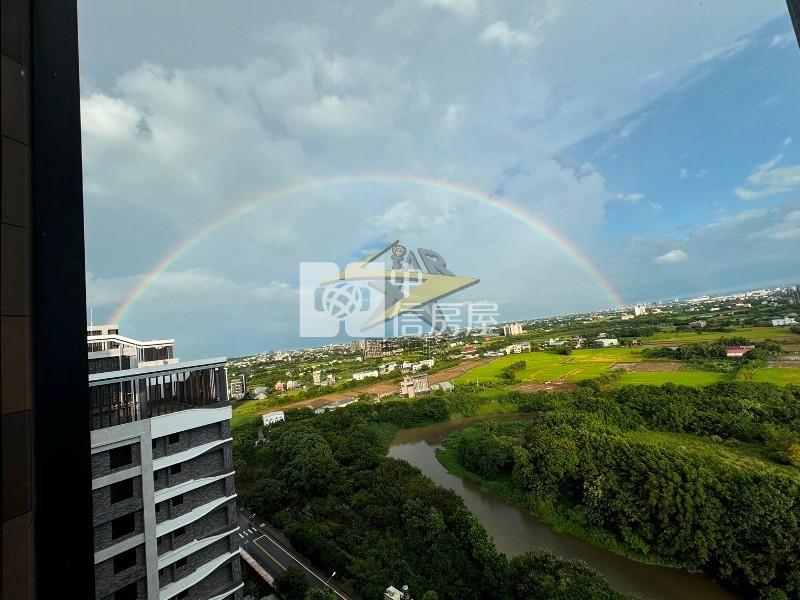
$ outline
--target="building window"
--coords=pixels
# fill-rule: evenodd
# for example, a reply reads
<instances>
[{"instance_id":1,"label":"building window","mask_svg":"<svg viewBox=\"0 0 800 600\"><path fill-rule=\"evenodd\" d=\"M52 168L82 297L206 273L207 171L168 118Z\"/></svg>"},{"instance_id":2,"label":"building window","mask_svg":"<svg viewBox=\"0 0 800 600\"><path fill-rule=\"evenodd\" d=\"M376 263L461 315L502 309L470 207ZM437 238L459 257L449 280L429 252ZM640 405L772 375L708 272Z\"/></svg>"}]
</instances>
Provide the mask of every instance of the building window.
<instances>
[{"instance_id":1,"label":"building window","mask_svg":"<svg viewBox=\"0 0 800 600\"><path fill-rule=\"evenodd\" d=\"M110 469L112 470L126 466L131 465L133 461L132 450L132 446L127 445L120 447L111 449L109 452L109 459Z\"/></svg>"},{"instance_id":2,"label":"building window","mask_svg":"<svg viewBox=\"0 0 800 600\"><path fill-rule=\"evenodd\" d=\"M132 567L136 564L136 548L132 548L116 555L113 559L113 570L114 574L118 574Z\"/></svg>"},{"instance_id":3,"label":"building window","mask_svg":"<svg viewBox=\"0 0 800 600\"><path fill-rule=\"evenodd\" d=\"M183 527L180 527L174 531L174 536L177 537L183 536L186 532L186 530L185 526L181 526Z\"/></svg>"},{"instance_id":4,"label":"building window","mask_svg":"<svg viewBox=\"0 0 800 600\"><path fill-rule=\"evenodd\" d=\"M122 588L114 593L113 596L114 600L137 600L139 596L138 595L137 583L135 582Z\"/></svg>"},{"instance_id":5,"label":"building window","mask_svg":"<svg viewBox=\"0 0 800 600\"><path fill-rule=\"evenodd\" d=\"M152 442L152 449L154 449L155 450L157 446L157 439L153 439Z\"/></svg>"},{"instance_id":6,"label":"building window","mask_svg":"<svg viewBox=\"0 0 800 600\"><path fill-rule=\"evenodd\" d=\"M178 474L181 472L182 468L181 464L179 463L170 466L170 474L173 475Z\"/></svg>"},{"instance_id":7,"label":"building window","mask_svg":"<svg viewBox=\"0 0 800 600\"><path fill-rule=\"evenodd\" d=\"M175 561L174 566L175 564L175 569L179 569L184 567L186 566L188 562L188 558L186 556Z\"/></svg>"},{"instance_id":8,"label":"building window","mask_svg":"<svg viewBox=\"0 0 800 600\"><path fill-rule=\"evenodd\" d=\"M161 511L161 504L163 503L156 503L155 508L155 512L158 513Z\"/></svg>"},{"instance_id":9,"label":"building window","mask_svg":"<svg viewBox=\"0 0 800 600\"><path fill-rule=\"evenodd\" d=\"M129 513L129 514L113 519L111 523L112 529L112 535L111 533L112 540L131 534L135 531L135 517L133 513Z\"/></svg>"},{"instance_id":10,"label":"building window","mask_svg":"<svg viewBox=\"0 0 800 600\"><path fill-rule=\"evenodd\" d=\"M155 472L154 470L154 481L158 481L160 476L160 470L156 470Z\"/></svg>"},{"instance_id":11,"label":"building window","mask_svg":"<svg viewBox=\"0 0 800 600\"><path fill-rule=\"evenodd\" d=\"M110 490L110 502L113 504L132 498L134 494L133 479L128 479L114 483L109 486Z\"/></svg>"},{"instance_id":12,"label":"building window","mask_svg":"<svg viewBox=\"0 0 800 600\"><path fill-rule=\"evenodd\" d=\"M172 498L172 506L178 506L182 504L183 504L184 498L183 499L183 494L180 494Z\"/></svg>"},{"instance_id":13,"label":"building window","mask_svg":"<svg viewBox=\"0 0 800 600\"><path fill-rule=\"evenodd\" d=\"M180 433L172 433L174 434L169 434L168 439L168 444L175 444L179 442L180 440Z\"/></svg>"},{"instance_id":14,"label":"building window","mask_svg":"<svg viewBox=\"0 0 800 600\"><path fill-rule=\"evenodd\" d=\"M175 596L175 600L183 600L189 597L189 590L187 589L188 590L184 590Z\"/></svg>"}]
</instances>

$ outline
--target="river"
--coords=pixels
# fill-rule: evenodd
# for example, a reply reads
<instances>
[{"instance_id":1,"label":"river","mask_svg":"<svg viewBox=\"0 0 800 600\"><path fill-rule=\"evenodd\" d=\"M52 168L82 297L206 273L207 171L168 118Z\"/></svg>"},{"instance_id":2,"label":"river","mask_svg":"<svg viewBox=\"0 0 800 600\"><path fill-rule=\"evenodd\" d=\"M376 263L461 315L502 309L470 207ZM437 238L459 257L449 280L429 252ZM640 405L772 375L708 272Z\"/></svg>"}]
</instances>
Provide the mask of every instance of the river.
<instances>
[{"instance_id":1,"label":"river","mask_svg":"<svg viewBox=\"0 0 800 600\"><path fill-rule=\"evenodd\" d=\"M481 522L501 552L513 556L532 549L544 548L564 557L583 560L604 576L616 590L656 600L731 600L737 597L703 575L690 573L684 570L643 564L589 544L571 535L556 532L528 511L513 507L492 494L482 491L479 485L453 476L436 460L435 451L446 437L456 431L487 417L475 417L400 431L390 445L389 455L407 461L418 468L440 486L453 490L463 499L466 505ZM504 415L503 419L525 418L525 415Z\"/></svg>"}]
</instances>

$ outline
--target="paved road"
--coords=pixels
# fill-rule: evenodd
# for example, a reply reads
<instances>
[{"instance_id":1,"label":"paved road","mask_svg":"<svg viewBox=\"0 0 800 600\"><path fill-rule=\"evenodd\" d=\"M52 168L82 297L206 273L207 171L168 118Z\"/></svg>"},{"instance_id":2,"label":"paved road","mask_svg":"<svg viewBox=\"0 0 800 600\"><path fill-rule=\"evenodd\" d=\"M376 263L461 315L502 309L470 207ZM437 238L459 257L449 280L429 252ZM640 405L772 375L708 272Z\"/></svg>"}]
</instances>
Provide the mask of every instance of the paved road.
<instances>
[{"instance_id":1,"label":"paved road","mask_svg":"<svg viewBox=\"0 0 800 600\"><path fill-rule=\"evenodd\" d=\"M349 597L326 582L330 574L322 574L293 550L283 545L272 532L268 530L264 524L255 520L240 512L238 516L240 545L266 570L275 577L290 566L298 568L304 572L311 587L330 588L340 600L349 600Z\"/></svg>"}]
</instances>

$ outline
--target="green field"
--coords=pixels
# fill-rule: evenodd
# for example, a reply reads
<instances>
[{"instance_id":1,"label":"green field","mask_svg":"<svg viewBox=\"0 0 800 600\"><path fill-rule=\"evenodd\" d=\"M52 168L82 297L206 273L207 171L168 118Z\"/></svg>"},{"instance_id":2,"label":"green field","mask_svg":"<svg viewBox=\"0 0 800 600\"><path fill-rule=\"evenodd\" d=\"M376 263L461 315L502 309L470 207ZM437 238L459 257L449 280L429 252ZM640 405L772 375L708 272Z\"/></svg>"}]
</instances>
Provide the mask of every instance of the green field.
<instances>
[{"instance_id":1,"label":"green field","mask_svg":"<svg viewBox=\"0 0 800 600\"><path fill-rule=\"evenodd\" d=\"M520 381L530 381L541 382L550 381L564 377L568 381L577 381L598 376L615 364L621 362L640 362L642 359L638 350L630 348L611 348L609 349L586 349L576 350L568 356L547 352L535 352L510 355L498 358L490 363L482 365L455 379L455 383L478 383L503 381L503 371L515 362L526 361L526 367L515 374Z\"/></svg>"},{"instance_id":2,"label":"green field","mask_svg":"<svg viewBox=\"0 0 800 600\"><path fill-rule=\"evenodd\" d=\"M763 382L769 382L782 385L791 384L800 385L800 368L762 368L754 371L752 375L752 381Z\"/></svg>"},{"instance_id":3,"label":"green field","mask_svg":"<svg viewBox=\"0 0 800 600\"><path fill-rule=\"evenodd\" d=\"M568 356L547 352L536 352L504 356L471 370L453 381L457 384L504 382L503 371L514 363L525 360L526 367L514 373L520 382L544 383L559 380L574 383L604 375L614 364L643 362L640 350L633 348L613 348L609 349L578 349ZM668 383L691 386L701 386L734 379L735 374L685 369L669 372L647 371L627 371L620 381L619 385L657 385ZM753 371L749 378L755 381L781 384L800 384L800 368L763 368ZM747 332L757 332L768 328L750 328Z\"/></svg>"},{"instance_id":4,"label":"green field","mask_svg":"<svg viewBox=\"0 0 800 600\"><path fill-rule=\"evenodd\" d=\"M800 344L800 335L792 333L788 327L746 327L736 329L730 332L717 332L707 331L660 332L642 339L643 343L655 342L660 345L671 342L679 343L696 342L709 342L724 337L743 337L755 342L770 339L778 341L788 341Z\"/></svg>"}]
</instances>

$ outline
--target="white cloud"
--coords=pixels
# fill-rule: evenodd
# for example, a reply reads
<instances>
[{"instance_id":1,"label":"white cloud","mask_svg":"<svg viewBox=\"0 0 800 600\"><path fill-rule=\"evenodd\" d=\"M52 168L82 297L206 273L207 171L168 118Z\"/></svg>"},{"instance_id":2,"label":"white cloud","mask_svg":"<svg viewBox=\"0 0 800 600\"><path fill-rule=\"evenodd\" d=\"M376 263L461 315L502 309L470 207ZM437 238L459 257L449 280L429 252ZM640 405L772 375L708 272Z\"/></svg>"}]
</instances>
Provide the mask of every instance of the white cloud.
<instances>
[{"instance_id":1,"label":"white cloud","mask_svg":"<svg viewBox=\"0 0 800 600\"><path fill-rule=\"evenodd\" d=\"M613 196L614 200L627 202L634 203L638 202L644 198L644 195L640 193L632 193L626 194L618 193Z\"/></svg>"},{"instance_id":2,"label":"white cloud","mask_svg":"<svg viewBox=\"0 0 800 600\"><path fill-rule=\"evenodd\" d=\"M796 38L794 32L790 31L783 34L777 34L773 36L769 44L769 48L785 47L794 42L795 42Z\"/></svg>"},{"instance_id":3,"label":"white cloud","mask_svg":"<svg viewBox=\"0 0 800 600\"><path fill-rule=\"evenodd\" d=\"M748 237L748 239L764 239L780 241L796 239L800 239L800 210L793 210L781 216L780 220L769 227L752 233Z\"/></svg>"},{"instance_id":4,"label":"white cloud","mask_svg":"<svg viewBox=\"0 0 800 600\"><path fill-rule=\"evenodd\" d=\"M743 186L735 188L734 193L743 200L751 200L788 192L800 186L800 165L792 165L785 167L776 167L784 156L779 154L767 162L757 166L755 170L747 178L747 183Z\"/></svg>"},{"instance_id":5,"label":"white cloud","mask_svg":"<svg viewBox=\"0 0 800 600\"><path fill-rule=\"evenodd\" d=\"M464 106L459 103L454 104L450 104L446 107L443 115L441 119L442 126L449 131L454 131L460 128L464 119Z\"/></svg>"},{"instance_id":6,"label":"white cloud","mask_svg":"<svg viewBox=\"0 0 800 600\"><path fill-rule=\"evenodd\" d=\"M672 250L665 253L654 258L653 260L658 263L677 263L686 261L688 258L688 254L681 250Z\"/></svg>"},{"instance_id":7,"label":"white cloud","mask_svg":"<svg viewBox=\"0 0 800 600\"><path fill-rule=\"evenodd\" d=\"M471 17L476 13L478 6L477 0L419 0L422 5L428 7L437 8L451 13L461 17Z\"/></svg>"},{"instance_id":8,"label":"white cloud","mask_svg":"<svg viewBox=\"0 0 800 600\"><path fill-rule=\"evenodd\" d=\"M789 146L792 142L792 138L791 136L787 136L781 145L785 148Z\"/></svg>"},{"instance_id":9,"label":"white cloud","mask_svg":"<svg viewBox=\"0 0 800 600\"><path fill-rule=\"evenodd\" d=\"M679 173L679 177L682 179L688 178L689 174L689 173L688 169L684 168L681 168Z\"/></svg>"},{"instance_id":10,"label":"white cloud","mask_svg":"<svg viewBox=\"0 0 800 600\"><path fill-rule=\"evenodd\" d=\"M534 42L534 37L530 32L521 30L515 30L510 27L507 22L501 20L495 22L488 26L479 34L478 39L483 43L488 45L494 43L498 44L505 49L518 48L528 48L532 46Z\"/></svg>"}]
</instances>

